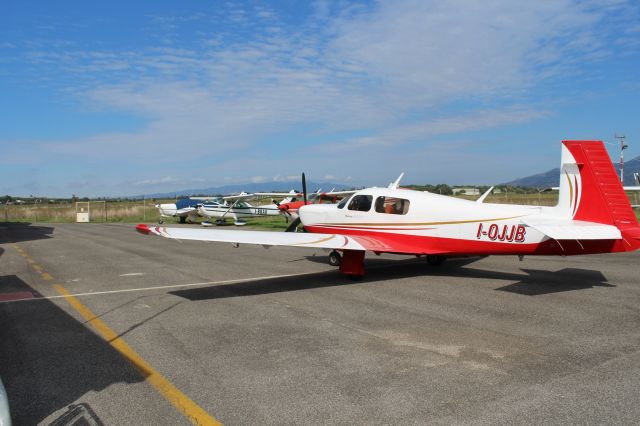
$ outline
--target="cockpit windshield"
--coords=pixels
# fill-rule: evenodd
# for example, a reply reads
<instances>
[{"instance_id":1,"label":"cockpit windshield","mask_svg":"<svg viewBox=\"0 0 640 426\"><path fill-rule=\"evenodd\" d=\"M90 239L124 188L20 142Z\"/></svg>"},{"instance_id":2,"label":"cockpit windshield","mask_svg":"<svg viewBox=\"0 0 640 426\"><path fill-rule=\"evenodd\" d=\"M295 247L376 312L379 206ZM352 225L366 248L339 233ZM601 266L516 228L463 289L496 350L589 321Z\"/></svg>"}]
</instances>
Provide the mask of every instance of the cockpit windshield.
<instances>
[{"instance_id":1,"label":"cockpit windshield","mask_svg":"<svg viewBox=\"0 0 640 426\"><path fill-rule=\"evenodd\" d=\"M348 205L348 209L354 211L361 211L365 212L370 210L371 208L373 197L370 195L355 195L351 200Z\"/></svg>"},{"instance_id":2,"label":"cockpit windshield","mask_svg":"<svg viewBox=\"0 0 640 426\"><path fill-rule=\"evenodd\" d=\"M337 206L338 209L342 209L346 206L348 202L352 197L346 197L340 201Z\"/></svg>"}]
</instances>

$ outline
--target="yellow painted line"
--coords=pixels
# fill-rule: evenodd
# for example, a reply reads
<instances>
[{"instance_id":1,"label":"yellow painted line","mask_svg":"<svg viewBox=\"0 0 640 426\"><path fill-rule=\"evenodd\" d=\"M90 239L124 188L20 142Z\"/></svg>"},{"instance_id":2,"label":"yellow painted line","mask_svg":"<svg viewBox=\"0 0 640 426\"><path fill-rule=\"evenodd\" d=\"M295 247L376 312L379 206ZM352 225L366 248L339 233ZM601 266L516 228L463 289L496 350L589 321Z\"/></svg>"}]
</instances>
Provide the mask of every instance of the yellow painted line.
<instances>
[{"instance_id":1,"label":"yellow painted line","mask_svg":"<svg viewBox=\"0 0 640 426\"><path fill-rule=\"evenodd\" d=\"M114 331L76 298L69 293L62 285L54 284L53 287L100 335L138 370L148 383L152 385L158 392L195 425L223 425L213 417L177 388L149 364ZM31 261L31 266L39 272L44 279L50 281L54 279L51 275L43 271L41 266ZM31 258L15 243L14 248L28 260Z\"/></svg>"},{"instance_id":2,"label":"yellow painted line","mask_svg":"<svg viewBox=\"0 0 640 426\"><path fill-rule=\"evenodd\" d=\"M221 423L214 418L179 390L170 382L149 364L122 339L108 325L98 318L90 309L85 306L76 298L72 296L63 286L55 284L53 286L59 294L63 295L67 301L100 334L112 346L134 365L134 366L156 390L194 424L199 425L221 425Z\"/></svg>"}]
</instances>

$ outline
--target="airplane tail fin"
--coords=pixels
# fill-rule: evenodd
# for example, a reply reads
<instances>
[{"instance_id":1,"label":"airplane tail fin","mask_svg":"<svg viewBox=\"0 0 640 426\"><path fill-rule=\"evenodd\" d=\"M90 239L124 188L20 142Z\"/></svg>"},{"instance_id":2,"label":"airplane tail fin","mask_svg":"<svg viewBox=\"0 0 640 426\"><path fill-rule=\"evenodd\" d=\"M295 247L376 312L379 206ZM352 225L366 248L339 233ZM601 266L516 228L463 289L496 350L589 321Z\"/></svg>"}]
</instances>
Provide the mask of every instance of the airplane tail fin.
<instances>
[{"instance_id":1,"label":"airplane tail fin","mask_svg":"<svg viewBox=\"0 0 640 426\"><path fill-rule=\"evenodd\" d=\"M637 219L605 147L601 141L563 141L560 174L559 200L555 210L555 214L572 220L598 223L616 226L622 232L623 236L629 237L629 243L640 249L640 228Z\"/></svg>"}]
</instances>

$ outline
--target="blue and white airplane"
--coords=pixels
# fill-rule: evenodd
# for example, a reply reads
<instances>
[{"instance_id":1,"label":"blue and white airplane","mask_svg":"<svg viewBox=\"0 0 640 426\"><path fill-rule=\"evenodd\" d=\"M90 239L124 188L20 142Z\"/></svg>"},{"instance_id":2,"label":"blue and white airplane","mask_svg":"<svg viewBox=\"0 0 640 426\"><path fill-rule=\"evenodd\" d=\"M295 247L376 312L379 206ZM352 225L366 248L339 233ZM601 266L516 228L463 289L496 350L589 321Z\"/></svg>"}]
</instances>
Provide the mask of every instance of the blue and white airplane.
<instances>
[{"instance_id":1,"label":"blue and white airplane","mask_svg":"<svg viewBox=\"0 0 640 426\"><path fill-rule=\"evenodd\" d=\"M160 215L160 223L163 223L165 217L178 217L181 223L185 223L188 219L193 222L199 215L196 207L206 201L214 202L215 200L219 200L224 203L224 201L219 197L212 197L210 198L186 198L180 199L173 203L158 204L154 207L158 208Z\"/></svg>"}]
</instances>

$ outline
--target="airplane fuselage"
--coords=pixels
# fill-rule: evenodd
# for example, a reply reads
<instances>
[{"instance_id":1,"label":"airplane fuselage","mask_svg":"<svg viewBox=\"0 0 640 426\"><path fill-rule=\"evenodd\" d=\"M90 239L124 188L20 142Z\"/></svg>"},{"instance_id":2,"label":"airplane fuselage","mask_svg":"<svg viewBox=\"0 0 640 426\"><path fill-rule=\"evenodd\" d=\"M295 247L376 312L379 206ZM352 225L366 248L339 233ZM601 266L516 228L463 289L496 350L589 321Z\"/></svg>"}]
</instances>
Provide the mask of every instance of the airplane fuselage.
<instances>
[{"instance_id":1,"label":"airplane fuselage","mask_svg":"<svg viewBox=\"0 0 640 426\"><path fill-rule=\"evenodd\" d=\"M518 254L524 255L531 254L567 255L623 251L622 240L610 240L556 241L543 233L523 223L527 217L534 217L539 221L547 216L554 217L554 207L487 204L424 192L405 189L371 188L358 192L338 205L307 205L299 209L300 218L305 229L310 232L329 234L340 234L364 237L370 236L381 242L378 252L428 254L435 249L443 253L473 255ZM357 203L357 198L365 204Z\"/></svg>"},{"instance_id":2,"label":"airplane fuselage","mask_svg":"<svg viewBox=\"0 0 640 426\"><path fill-rule=\"evenodd\" d=\"M280 211L276 205L270 204L255 206L245 203L231 207L230 205L213 203L215 204L203 204L198 206L197 210L200 215L210 218L223 218L228 217L236 219L259 216L272 216L279 215Z\"/></svg>"}]
</instances>

